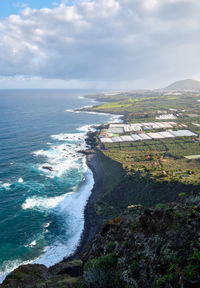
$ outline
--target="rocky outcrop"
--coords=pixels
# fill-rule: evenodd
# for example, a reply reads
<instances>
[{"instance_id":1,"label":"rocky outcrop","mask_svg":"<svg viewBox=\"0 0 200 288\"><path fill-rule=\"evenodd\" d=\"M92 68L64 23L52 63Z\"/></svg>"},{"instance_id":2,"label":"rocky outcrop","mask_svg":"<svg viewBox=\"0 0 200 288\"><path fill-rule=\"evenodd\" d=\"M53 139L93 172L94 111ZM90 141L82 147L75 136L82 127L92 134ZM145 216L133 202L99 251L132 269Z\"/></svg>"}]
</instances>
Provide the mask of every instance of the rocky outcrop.
<instances>
[{"instance_id":1,"label":"rocky outcrop","mask_svg":"<svg viewBox=\"0 0 200 288\"><path fill-rule=\"evenodd\" d=\"M67 274L73 277L77 277L82 276L83 272L83 262L79 259L80 260L75 260L67 262L64 261L55 265L49 269L50 273L55 274L53 275L58 275Z\"/></svg>"},{"instance_id":2,"label":"rocky outcrop","mask_svg":"<svg viewBox=\"0 0 200 288\"><path fill-rule=\"evenodd\" d=\"M83 283L87 287L139 287L143 288L150 287L155 287L159 288L166 287L175 287L195 288L200 287L200 204L188 206L171 204L164 208L153 208L133 207L128 209L123 216L114 219L108 222L103 228L101 232L97 235L90 248L84 256L85 261Z\"/></svg>"},{"instance_id":3,"label":"rocky outcrop","mask_svg":"<svg viewBox=\"0 0 200 288\"><path fill-rule=\"evenodd\" d=\"M46 170L53 171L53 168L50 166L42 166L42 168Z\"/></svg>"},{"instance_id":4,"label":"rocky outcrop","mask_svg":"<svg viewBox=\"0 0 200 288\"><path fill-rule=\"evenodd\" d=\"M3 288L70 288L75 287L75 283L79 280L83 273L83 264L81 260L75 260L66 263L62 262L54 266L49 269L43 265L36 264L32 264L26 265L21 266L8 275L1 286Z\"/></svg>"}]
</instances>

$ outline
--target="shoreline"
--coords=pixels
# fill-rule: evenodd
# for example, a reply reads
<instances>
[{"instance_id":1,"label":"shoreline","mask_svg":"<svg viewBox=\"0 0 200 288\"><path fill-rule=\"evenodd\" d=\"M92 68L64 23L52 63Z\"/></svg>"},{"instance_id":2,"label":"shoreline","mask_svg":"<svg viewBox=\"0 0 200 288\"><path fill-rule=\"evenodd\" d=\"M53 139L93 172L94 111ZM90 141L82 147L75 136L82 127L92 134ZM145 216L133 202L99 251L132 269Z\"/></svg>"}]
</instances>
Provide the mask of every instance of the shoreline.
<instances>
[{"instance_id":1,"label":"shoreline","mask_svg":"<svg viewBox=\"0 0 200 288\"><path fill-rule=\"evenodd\" d=\"M96 153L92 153L87 155L86 156L86 160L88 168L90 168L93 174L94 180L94 185L91 191L91 193L84 210L84 228L78 245L74 253L70 256L63 259L64 262L71 260L77 259L81 257L88 247L90 243L94 238L96 234L100 231L101 223L101 218L96 212L94 206L96 200L98 196L103 190L103 182L102 180L104 176L103 170L100 164L98 157Z\"/></svg>"},{"instance_id":2,"label":"shoreline","mask_svg":"<svg viewBox=\"0 0 200 288\"><path fill-rule=\"evenodd\" d=\"M91 191L91 193L84 210L84 226L82 234L76 249L73 254L67 257L64 257L62 262L64 262L80 258L84 253L87 249L90 243L94 238L95 236L100 230L102 222L102 218L96 213L94 205L100 193L103 193L103 186L104 172L101 166L100 161L96 152L91 152L87 153L88 149L84 153L86 156L86 164L91 170L93 174L94 180L94 185ZM109 114L113 116L121 122L124 122L124 115L115 114L107 113L102 114ZM91 140L91 138L88 131L86 141ZM96 128L98 131L102 125L98 125ZM88 143L91 147L90 149L94 148L92 143ZM101 112L94 112L98 114ZM79 112L84 112L83 110Z\"/></svg>"},{"instance_id":3,"label":"shoreline","mask_svg":"<svg viewBox=\"0 0 200 288\"><path fill-rule=\"evenodd\" d=\"M90 137L90 130L86 134L86 138L85 140L88 145L90 145L90 149L84 151L87 153L79 152L85 154L87 167L92 171L93 176L94 180L94 184L89 197L86 203L84 210L84 225L82 233L78 243L74 251L71 255L67 256L63 255L63 259L49 267L53 267L59 265L59 263L65 262L76 259L81 258L88 249L89 245L96 235L100 232L102 221L102 217L97 214L95 210L95 202L100 194L103 193L103 186L104 172L101 166L101 163L96 152L92 152L88 150L95 148L92 143L87 143L87 140L90 140L94 137ZM103 114L107 115L114 116L114 119L110 119L109 123L116 119L120 119L123 123L123 115L95 112L95 114ZM95 129L101 129L101 126L106 123L95 125ZM18 266L14 270L20 266L27 265L32 263L32 261L25 263L23 263ZM7 275L4 276L0 282L0 287ZM84 112L83 110L79 112Z\"/></svg>"}]
</instances>

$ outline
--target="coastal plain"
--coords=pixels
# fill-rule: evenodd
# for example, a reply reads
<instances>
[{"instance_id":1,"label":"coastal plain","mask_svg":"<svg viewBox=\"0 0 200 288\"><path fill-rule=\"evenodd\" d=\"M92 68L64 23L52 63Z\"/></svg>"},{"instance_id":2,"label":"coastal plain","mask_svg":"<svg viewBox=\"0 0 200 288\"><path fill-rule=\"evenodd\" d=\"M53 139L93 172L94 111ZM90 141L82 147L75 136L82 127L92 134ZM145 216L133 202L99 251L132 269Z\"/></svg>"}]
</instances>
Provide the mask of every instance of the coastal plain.
<instances>
[{"instance_id":1,"label":"coastal plain","mask_svg":"<svg viewBox=\"0 0 200 288\"><path fill-rule=\"evenodd\" d=\"M102 143L101 133L106 130L108 126L102 127L96 134L96 144L95 149L97 153L105 171L105 192L96 203L96 208L98 212L108 218L116 215L124 210L128 205L139 204L146 206L158 206L173 201L181 202L189 197L199 197L199 187L200 183L199 168L200 141L199 137L200 129L200 110L199 93L190 92L160 91L144 91L135 93L123 93L101 95L96 95L92 97L106 101L105 104L95 106L88 109L90 111L114 113L123 115L124 124L144 123L161 123L166 117L166 121L173 121L177 125L172 129L175 131L182 129L182 131L190 130L194 136L186 137L165 138L137 141ZM159 132L168 131L168 129L153 129L146 132ZM145 135L146 131L139 130L138 135ZM115 134L110 136L110 140L114 136L121 136L122 134ZM173 120L168 120L168 115L174 117ZM132 132L126 132L125 135L131 135ZM161 121L156 120L159 117Z\"/></svg>"}]
</instances>

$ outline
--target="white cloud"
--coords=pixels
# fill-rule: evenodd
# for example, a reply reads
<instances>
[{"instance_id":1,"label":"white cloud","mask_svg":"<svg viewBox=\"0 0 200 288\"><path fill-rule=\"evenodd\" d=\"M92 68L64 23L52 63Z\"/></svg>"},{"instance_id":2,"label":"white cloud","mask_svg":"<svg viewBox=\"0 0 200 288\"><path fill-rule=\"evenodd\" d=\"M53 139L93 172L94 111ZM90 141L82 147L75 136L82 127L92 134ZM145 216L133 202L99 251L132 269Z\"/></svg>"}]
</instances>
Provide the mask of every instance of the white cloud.
<instances>
[{"instance_id":1,"label":"white cloud","mask_svg":"<svg viewBox=\"0 0 200 288\"><path fill-rule=\"evenodd\" d=\"M84 86L84 82L99 85L124 86L126 82L129 87L140 84L148 86L164 85L173 80L199 75L200 59L199 55L200 41L199 35L200 31L200 0L142 0L81 0L70 6L64 3L57 5L53 8L33 9L26 7L22 10L20 15L12 15L0 21L0 76L5 77L14 77L23 75L48 79L57 79L58 83L79 83Z\"/></svg>"}]
</instances>

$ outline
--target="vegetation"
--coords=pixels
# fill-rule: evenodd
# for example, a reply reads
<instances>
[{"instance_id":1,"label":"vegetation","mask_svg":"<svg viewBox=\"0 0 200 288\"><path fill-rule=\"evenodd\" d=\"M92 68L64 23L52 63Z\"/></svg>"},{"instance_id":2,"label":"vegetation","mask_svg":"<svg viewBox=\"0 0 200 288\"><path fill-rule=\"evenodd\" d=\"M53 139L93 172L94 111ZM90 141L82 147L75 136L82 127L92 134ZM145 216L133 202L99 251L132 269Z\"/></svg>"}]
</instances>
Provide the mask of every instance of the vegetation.
<instances>
[{"instance_id":1,"label":"vegetation","mask_svg":"<svg viewBox=\"0 0 200 288\"><path fill-rule=\"evenodd\" d=\"M110 222L106 223L101 232L96 238L87 252L85 256L86 264L87 269L83 276L84 287L103 287L103 286L95 286L96 273L93 269L96 264L92 263L102 263L103 258L103 264L97 264L99 272L106 266L103 276L108 279L106 275L110 275L113 284L104 281L104 287L154 287L160 288L165 287L181 288L182 287L195 288L199 287L200 281L200 246L198 236L200 229L200 207L197 203L189 206L184 204L169 204L162 208L154 208L134 207L126 209L118 222ZM109 243L115 242L115 248L110 255L106 248L109 239ZM93 275L92 280L88 285L87 278L87 272ZM95 260L92 256L95 255ZM115 275L113 269L115 270Z\"/></svg>"},{"instance_id":2,"label":"vegetation","mask_svg":"<svg viewBox=\"0 0 200 288\"><path fill-rule=\"evenodd\" d=\"M198 140L192 137L185 137L126 143L109 143L101 146L98 140L98 131L90 134L88 141L97 155L103 170L103 189L95 204L95 208L104 225L80 260L69 262L64 261L49 269L42 265L26 265L19 268L10 274L2 284L2 288L23 288L36 287L61 288L68 287L85 288L106 287L145 288L149 287L156 288L196 288L200 287L200 243L199 239L200 227L200 159L192 155L200 155L200 144ZM180 128L183 124L193 131L200 134L200 110L199 93L169 93L158 91L137 91L112 94L103 94L93 96L106 103L90 108L84 108L91 111L110 112L124 115L125 121L129 123L155 121L155 116L169 112L168 109L175 109L174 113L178 117L176 121Z\"/></svg>"}]
</instances>

